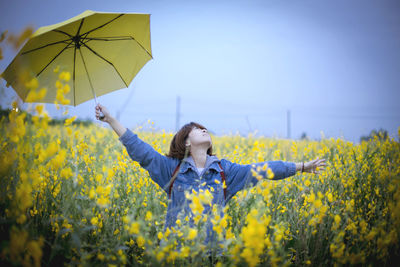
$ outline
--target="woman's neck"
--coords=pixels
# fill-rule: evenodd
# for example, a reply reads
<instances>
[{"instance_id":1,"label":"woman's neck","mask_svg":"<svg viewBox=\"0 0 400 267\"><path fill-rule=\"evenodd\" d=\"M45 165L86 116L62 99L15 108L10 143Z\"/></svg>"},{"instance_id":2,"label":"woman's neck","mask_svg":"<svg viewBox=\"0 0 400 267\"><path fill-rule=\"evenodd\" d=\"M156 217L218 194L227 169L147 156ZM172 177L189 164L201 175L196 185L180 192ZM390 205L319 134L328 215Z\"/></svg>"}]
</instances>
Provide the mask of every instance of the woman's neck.
<instances>
[{"instance_id":1,"label":"woman's neck","mask_svg":"<svg viewBox=\"0 0 400 267\"><path fill-rule=\"evenodd\" d=\"M204 168L206 163L207 155L207 150L209 149L199 148L194 148L192 147L190 152L195 164L197 168Z\"/></svg>"}]
</instances>

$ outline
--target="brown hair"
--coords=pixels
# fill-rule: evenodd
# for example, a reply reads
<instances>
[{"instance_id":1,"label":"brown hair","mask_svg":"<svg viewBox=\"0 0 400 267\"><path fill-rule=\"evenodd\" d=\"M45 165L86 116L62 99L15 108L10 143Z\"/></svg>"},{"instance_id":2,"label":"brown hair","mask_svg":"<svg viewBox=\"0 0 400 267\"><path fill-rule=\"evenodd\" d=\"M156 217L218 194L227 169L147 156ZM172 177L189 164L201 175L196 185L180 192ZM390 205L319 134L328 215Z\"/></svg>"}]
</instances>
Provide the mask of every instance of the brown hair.
<instances>
[{"instance_id":1,"label":"brown hair","mask_svg":"<svg viewBox=\"0 0 400 267\"><path fill-rule=\"evenodd\" d=\"M202 129L206 129L205 127L199 124L194 122L189 122L191 123L186 124L176 133L171 142L170 146L170 150L168 154L166 155L169 157L176 158L181 160L183 159L185 155L186 145L186 140L188 137L192 129L196 127ZM212 155L212 147L211 145L207 152L208 155Z\"/></svg>"}]
</instances>

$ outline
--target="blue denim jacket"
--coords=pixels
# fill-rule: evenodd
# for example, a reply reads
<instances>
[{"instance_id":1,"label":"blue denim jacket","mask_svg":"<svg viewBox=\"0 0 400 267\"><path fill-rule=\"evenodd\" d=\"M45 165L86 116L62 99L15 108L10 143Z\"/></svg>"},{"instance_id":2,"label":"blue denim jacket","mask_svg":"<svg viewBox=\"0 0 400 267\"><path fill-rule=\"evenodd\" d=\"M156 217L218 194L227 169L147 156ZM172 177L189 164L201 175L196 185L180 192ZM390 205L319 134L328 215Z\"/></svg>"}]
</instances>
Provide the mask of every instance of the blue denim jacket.
<instances>
[{"instance_id":1,"label":"blue denim jacket","mask_svg":"<svg viewBox=\"0 0 400 267\"><path fill-rule=\"evenodd\" d=\"M199 175L193 160L190 156L183 161L180 168L172 188L171 199L168 204L166 219L165 224L165 228L174 226L179 212L184 212L184 214L189 214L190 210L188 201L186 201L185 192L193 190L197 191L209 189L213 196L212 204L217 204L224 207L229 200L239 191L243 189L247 186L254 186L259 181L252 175L251 168L255 166L254 171L259 166L263 166L266 162L273 173L276 180L292 176L296 173L296 168L295 163L279 161L271 161L245 165L236 164L224 159L219 159L215 156L207 156L205 167L201 174ZM148 171L151 179L167 192L169 188L169 183L173 173L180 161L179 159L168 157L160 154L149 145L140 139L129 128L119 139L126 148L130 157ZM226 200L224 197L224 193L220 175L221 169L218 163L220 163L225 174L226 180ZM257 172L266 178L266 171ZM205 207L204 214L210 210Z\"/></svg>"}]
</instances>

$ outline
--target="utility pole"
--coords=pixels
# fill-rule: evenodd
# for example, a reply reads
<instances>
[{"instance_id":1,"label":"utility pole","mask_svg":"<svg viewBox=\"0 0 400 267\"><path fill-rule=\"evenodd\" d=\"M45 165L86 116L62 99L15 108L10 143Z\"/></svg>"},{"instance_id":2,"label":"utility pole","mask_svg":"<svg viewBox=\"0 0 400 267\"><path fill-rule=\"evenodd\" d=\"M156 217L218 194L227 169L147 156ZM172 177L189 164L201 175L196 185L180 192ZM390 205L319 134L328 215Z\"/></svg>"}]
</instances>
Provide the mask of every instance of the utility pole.
<instances>
[{"instance_id":1,"label":"utility pole","mask_svg":"<svg viewBox=\"0 0 400 267\"><path fill-rule=\"evenodd\" d=\"M290 119L291 119L290 116L290 110L287 110L287 138L289 139L291 138Z\"/></svg>"},{"instance_id":2,"label":"utility pole","mask_svg":"<svg viewBox=\"0 0 400 267\"><path fill-rule=\"evenodd\" d=\"M177 96L176 105L176 131L178 131L180 126L180 96Z\"/></svg>"}]
</instances>

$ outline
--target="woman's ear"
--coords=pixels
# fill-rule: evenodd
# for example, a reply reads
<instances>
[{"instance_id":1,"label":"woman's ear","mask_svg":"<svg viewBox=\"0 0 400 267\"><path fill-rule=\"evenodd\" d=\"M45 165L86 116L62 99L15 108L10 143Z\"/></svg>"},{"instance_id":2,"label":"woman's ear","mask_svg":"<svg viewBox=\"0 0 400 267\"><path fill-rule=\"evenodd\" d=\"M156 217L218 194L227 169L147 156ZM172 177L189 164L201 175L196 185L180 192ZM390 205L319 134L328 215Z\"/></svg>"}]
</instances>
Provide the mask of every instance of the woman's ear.
<instances>
[{"instance_id":1,"label":"woman's ear","mask_svg":"<svg viewBox=\"0 0 400 267\"><path fill-rule=\"evenodd\" d=\"M186 147L190 146L190 141L188 140L187 139L185 145Z\"/></svg>"}]
</instances>

